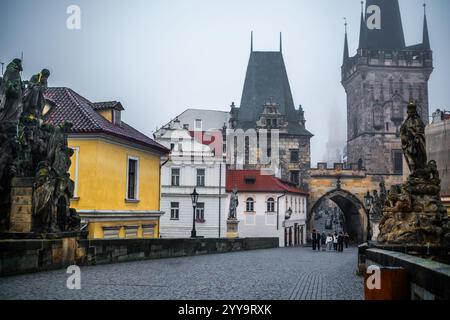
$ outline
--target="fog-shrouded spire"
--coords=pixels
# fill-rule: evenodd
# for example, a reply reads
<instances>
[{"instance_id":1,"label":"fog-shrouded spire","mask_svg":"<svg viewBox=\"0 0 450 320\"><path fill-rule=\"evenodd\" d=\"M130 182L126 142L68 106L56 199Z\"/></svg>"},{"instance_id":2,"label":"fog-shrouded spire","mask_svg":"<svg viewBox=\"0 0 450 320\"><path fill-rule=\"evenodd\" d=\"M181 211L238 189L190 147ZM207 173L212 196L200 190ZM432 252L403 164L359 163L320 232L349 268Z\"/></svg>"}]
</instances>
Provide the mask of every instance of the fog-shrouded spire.
<instances>
[{"instance_id":1,"label":"fog-shrouded spire","mask_svg":"<svg viewBox=\"0 0 450 320\"><path fill-rule=\"evenodd\" d=\"M429 35L428 28L426 10L426 3L423 4L424 8L424 16L423 35L423 39L422 43L424 51L425 50L431 50Z\"/></svg>"},{"instance_id":2,"label":"fog-shrouded spire","mask_svg":"<svg viewBox=\"0 0 450 320\"><path fill-rule=\"evenodd\" d=\"M279 37L279 51L282 52L282 32L280 32Z\"/></svg>"},{"instance_id":3,"label":"fog-shrouded spire","mask_svg":"<svg viewBox=\"0 0 450 320\"><path fill-rule=\"evenodd\" d=\"M349 57L349 48L348 44L347 27L347 20L348 19L344 18L345 22L344 24L345 28L345 34L344 45L343 62L345 64Z\"/></svg>"},{"instance_id":4,"label":"fog-shrouded spire","mask_svg":"<svg viewBox=\"0 0 450 320\"><path fill-rule=\"evenodd\" d=\"M360 28L359 47L361 49L366 47L365 39L366 35L366 27L364 15L364 3L365 2L361 1L361 9Z\"/></svg>"},{"instance_id":5,"label":"fog-shrouded spire","mask_svg":"<svg viewBox=\"0 0 450 320\"><path fill-rule=\"evenodd\" d=\"M401 50L405 48L405 41L400 10L399 4L398 0L367 0L366 3L365 22L363 28L365 31L365 44L364 48L376 50ZM378 20L375 26L368 26L372 20Z\"/></svg>"}]
</instances>

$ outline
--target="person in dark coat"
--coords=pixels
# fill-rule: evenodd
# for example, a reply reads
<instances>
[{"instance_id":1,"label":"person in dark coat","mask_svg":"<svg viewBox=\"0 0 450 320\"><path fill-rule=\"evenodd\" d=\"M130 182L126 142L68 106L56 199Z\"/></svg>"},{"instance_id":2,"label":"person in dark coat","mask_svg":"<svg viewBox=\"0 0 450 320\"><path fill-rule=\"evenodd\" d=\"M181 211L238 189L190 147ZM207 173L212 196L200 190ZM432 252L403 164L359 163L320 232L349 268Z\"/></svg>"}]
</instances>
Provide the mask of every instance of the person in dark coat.
<instances>
[{"instance_id":1,"label":"person in dark coat","mask_svg":"<svg viewBox=\"0 0 450 320\"><path fill-rule=\"evenodd\" d=\"M338 236L338 252L343 252L344 240L344 235L341 231Z\"/></svg>"},{"instance_id":2,"label":"person in dark coat","mask_svg":"<svg viewBox=\"0 0 450 320\"><path fill-rule=\"evenodd\" d=\"M349 239L350 241L349 236L349 234L347 232L344 234L344 238L345 248L348 248L349 244Z\"/></svg>"},{"instance_id":3,"label":"person in dark coat","mask_svg":"<svg viewBox=\"0 0 450 320\"><path fill-rule=\"evenodd\" d=\"M317 233L315 229L314 229L312 233L312 247L314 251L316 250L317 240Z\"/></svg>"},{"instance_id":4,"label":"person in dark coat","mask_svg":"<svg viewBox=\"0 0 450 320\"><path fill-rule=\"evenodd\" d=\"M321 238L321 243L322 251L326 251L326 239L327 237L325 233L323 232L322 231Z\"/></svg>"},{"instance_id":5,"label":"person in dark coat","mask_svg":"<svg viewBox=\"0 0 450 320\"><path fill-rule=\"evenodd\" d=\"M321 235L319 231L316 231L316 238L317 250L320 251L321 249Z\"/></svg>"}]
</instances>

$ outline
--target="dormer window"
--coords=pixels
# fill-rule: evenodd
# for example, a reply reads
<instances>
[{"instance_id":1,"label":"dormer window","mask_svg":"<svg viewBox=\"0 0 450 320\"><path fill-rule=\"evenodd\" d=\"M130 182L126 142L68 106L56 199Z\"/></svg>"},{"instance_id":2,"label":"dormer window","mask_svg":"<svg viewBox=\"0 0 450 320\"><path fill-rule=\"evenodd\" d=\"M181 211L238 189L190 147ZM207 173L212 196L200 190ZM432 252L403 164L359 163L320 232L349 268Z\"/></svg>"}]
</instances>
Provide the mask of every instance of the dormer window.
<instances>
[{"instance_id":1,"label":"dormer window","mask_svg":"<svg viewBox=\"0 0 450 320\"><path fill-rule=\"evenodd\" d=\"M116 125L120 126L121 124L121 111L119 110L113 110L113 123Z\"/></svg>"}]
</instances>

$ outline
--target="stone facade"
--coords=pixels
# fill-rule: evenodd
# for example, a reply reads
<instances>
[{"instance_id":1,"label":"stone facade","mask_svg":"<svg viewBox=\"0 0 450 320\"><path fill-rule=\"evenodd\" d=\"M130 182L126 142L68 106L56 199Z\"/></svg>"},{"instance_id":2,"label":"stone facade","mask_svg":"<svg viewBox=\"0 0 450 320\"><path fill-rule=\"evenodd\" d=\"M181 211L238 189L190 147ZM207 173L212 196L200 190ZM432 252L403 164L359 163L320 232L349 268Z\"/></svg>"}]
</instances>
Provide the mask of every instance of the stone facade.
<instances>
[{"instance_id":1,"label":"stone facade","mask_svg":"<svg viewBox=\"0 0 450 320\"><path fill-rule=\"evenodd\" d=\"M429 67L413 67L409 69L402 66L384 66L380 61L371 59L371 64L367 66L357 66L354 74L346 74L343 83L348 97L347 116L348 135L347 159L348 163L357 163L361 159L363 165L370 173L388 175L403 175L403 169L402 160L395 159L402 156L402 152L399 134L399 127L406 115L406 107L409 101L418 101L421 116L424 121L428 121L428 81L431 71ZM399 166L396 161L402 161Z\"/></svg>"}]
</instances>

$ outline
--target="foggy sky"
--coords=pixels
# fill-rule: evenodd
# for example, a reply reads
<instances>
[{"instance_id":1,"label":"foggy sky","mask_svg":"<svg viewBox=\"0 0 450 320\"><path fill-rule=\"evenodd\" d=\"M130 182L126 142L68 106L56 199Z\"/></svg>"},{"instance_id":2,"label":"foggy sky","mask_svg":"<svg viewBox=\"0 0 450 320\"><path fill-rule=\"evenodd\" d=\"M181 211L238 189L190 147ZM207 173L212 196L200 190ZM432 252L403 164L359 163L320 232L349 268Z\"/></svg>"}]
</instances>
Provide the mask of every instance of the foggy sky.
<instances>
[{"instance_id":1,"label":"foggy sky","mask_svg":"<svg viewBox=\"0 0 450 320\"><path fill-rule=\"evenodd\" d=\"M360 9L360 0L129 0L71 0L0 0L0 61L8 62L24 52L24 79L46 66L52 71L49 85L70 87L92 101L120 100L125 108L123 120L150 136L156 128L166 123L188 107L223 110L228 111L232 101L239 105L250 51L250 32L254 30L254 51L274 51L279 49L278 33L283 31L283 53L296 106L302 104L306 113L307 127L315 136L312 141L312 164L322 160L329 135L328 125L333 116L332 109L343 113L337 126L346 138L346 95L340 83L340 67L342 63L344 31L343 16L348 19L350 53L354 56L358 44ZM450 28L450 0L428 0L427 12L432 48L434 52L435 69L430 81L430 111L440 108L450 109L450 45L448 40ZM421 0L400 0L404 28L407 45L420 43L422 39L423 9ZM80 5L82 15L81 30L70 31L66 27L66 8L72 4Z\"/></svg>"}]
</instances>

